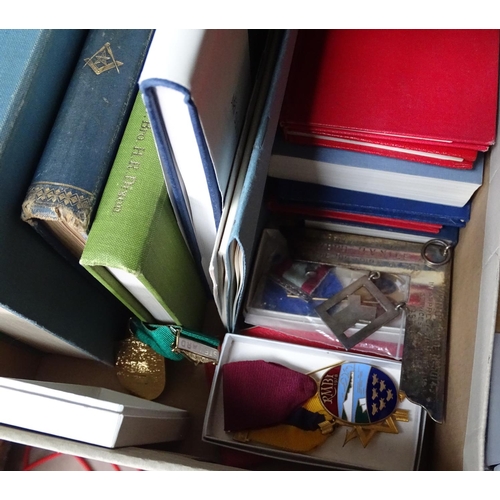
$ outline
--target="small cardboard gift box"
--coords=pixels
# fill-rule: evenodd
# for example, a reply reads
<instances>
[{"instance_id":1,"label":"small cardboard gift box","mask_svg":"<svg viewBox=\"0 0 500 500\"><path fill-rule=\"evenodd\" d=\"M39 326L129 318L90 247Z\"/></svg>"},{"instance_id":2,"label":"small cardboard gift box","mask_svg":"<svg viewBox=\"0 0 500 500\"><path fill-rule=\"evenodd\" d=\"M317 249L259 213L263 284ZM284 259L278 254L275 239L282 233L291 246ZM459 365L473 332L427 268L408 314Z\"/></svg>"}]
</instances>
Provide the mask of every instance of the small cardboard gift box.
<instances>
[{"instance_id":1,"label":"small cardboard gift box","mask_svg":"<svg viewBox=\"0 0 500 500\"><path fill-rule=\"evenodd\" d=\"M22 380L0 377L0 398L2 402L0 409L0 422L52 435L110 448L126 446L141 445L182 439L185 433L189 416L187 411L108 389L81 385Z\"/></svg>"},{"instance_id":2,"label":"small cardboard gift box","mask_svg":"<svg viewBox=\"0 0 500 500\"><path fill-rule=\"evenodd\" d=\"M401 363L393 360L356 355L338 351L331 351L232 334L227 334L222 346L220 361L217 367L208 402L203 429L203 439L208 442L269 457L339 469L384 470L414 470L418 468L426 418L423 409L406 399L400 399L396 405L398 415L405 415L407 421L401 421L392 414L386 420L371 424L361 424L339 411L341 418L334 418L333 431L324 442L309 452L296 452L253 441L252 434L243 433L249 441L241 442L242 433L225 432L224 379L224 366L233 362L261 360L282 365L297 372L311 375L318 384L318 397L325 402L321 388L327 377L320 382L322 376L329 373L332 366L357 367L370 367L380 370L392 380L397 388L401 370ZM340 382L336 387L340 407L349 408L346 401L351 401L350 407L356 409L356 401L361 402L369 414L373 401L371 395L372 375L371 374L362 381L351 376L351 385L347 383L342 391ZM272 385L279 381L265 381ZM246 399L243 387L241 397ZM251 379L252 384L261 383ZM364 384L363 389L359 388L359 384Z\"/></svg>"}]
</instances>

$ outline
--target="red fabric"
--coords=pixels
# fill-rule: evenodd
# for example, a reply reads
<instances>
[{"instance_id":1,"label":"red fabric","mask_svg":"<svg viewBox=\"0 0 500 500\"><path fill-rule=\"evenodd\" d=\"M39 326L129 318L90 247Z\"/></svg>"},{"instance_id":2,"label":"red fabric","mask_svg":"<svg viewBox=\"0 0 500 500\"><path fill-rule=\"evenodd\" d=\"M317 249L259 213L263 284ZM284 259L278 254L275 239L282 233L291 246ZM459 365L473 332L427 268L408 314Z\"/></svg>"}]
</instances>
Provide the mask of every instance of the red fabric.
<instances>
[{"instance_id":1,"label":"red fabric","mask_svg":"<svg viewBox=\"0 0 500 500\"><path fill-rule=\"evenodd\" d=\"M338 339L331 337L327 339L325 336L317 332L304 332L298 331L288 332L260 326L254 326L241 330L239 333L243 335L259 338L318 348L339 350L345 352L345 349ZM386 358L397 358L397 344L379 341L374 343L369 338L358 344L348 352Z\"/></svg>"},{"instance_id":2,"label":"red fabric","mask_svg":"<svg viewBox=\"0 0 500 500\"><path fill-rule=\"evenodd\" d=\"M281 365L260 360L233 362L222 365L224 412L224 430L229 431L240 431L265 427L276 425L284 421L294 409L300 406L314 395L317 389L316 382L309 376L293 370Z\"/></svg>"}]
</instances>

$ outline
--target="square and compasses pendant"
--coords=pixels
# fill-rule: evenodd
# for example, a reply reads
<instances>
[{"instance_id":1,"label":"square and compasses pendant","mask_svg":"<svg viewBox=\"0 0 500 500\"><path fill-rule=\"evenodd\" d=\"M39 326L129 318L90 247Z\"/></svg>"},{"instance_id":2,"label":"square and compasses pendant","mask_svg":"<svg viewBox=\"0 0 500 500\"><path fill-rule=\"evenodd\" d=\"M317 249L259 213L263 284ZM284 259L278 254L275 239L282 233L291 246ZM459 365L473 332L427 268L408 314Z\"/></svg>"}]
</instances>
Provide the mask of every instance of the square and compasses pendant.
<instances>
[{"instance_id":1,"label":"square and compasses pendant","mask_svg":"<svg viewBox=\"0 0 500 500\"><path fill-rule=\"evenodd\" d=\"M404 307L404 303L393 304L376 285L374 281L380 277L380 273L374 272L355 281L333 296L326 300L316 308L317 313L346 349L348 350L391 321L399 315ZM355 293L364 288L372 296L384 312L377 316L377 307L361 304L361 297ZM368 324L350 336L346 336L346 331L360 321L368 321ZM339 304L346 299L347 305L339 310L331 311Z\"/></svg>"}]
</instances>

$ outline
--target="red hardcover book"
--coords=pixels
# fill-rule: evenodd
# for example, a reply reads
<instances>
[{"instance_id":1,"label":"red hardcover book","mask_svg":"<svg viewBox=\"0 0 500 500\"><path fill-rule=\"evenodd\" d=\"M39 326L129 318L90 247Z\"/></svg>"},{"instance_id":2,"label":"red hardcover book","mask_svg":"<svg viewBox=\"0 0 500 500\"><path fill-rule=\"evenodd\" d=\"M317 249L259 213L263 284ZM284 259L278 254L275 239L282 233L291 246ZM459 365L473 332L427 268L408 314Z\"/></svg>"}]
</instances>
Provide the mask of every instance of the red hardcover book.
<instances>
[{"instance_id":1,"label":"red hardcover book","mask_svg":"<svg viewBox=\"0 0 500 500\"><path fill-rule=\"evenodd\" d=\"M313 146L319 146L347 150L362 153L377 155L394 158L406 161L410 161L445 167L461 169L473 169L474 161L462 156L457 156L456 151L452 151L449 155L439 151L425 151L421 149L414 149L406 145L404 147L395 145L382 145L378 143L365 141L357 141L342 137L335 137L310 133L304 133L296 134L288 132L284 134L285 140L298 144ZM477 151L475 155L477 158Z\"/></svg>"},{"instance_id":2,"label":"red hardcover book","mask_svg":"<svg viewBox=\"0 0 500 500\"><path fill-rule=\"evenodd\" d=\"M418 144L421 151L442 152L443 147L468 149L463 146L470 144L473 149L484 149L493 144L496 131L499 43L499 30L300 30L298 38L281 116L281 123L288 139L295 140L293 133L299 131L302 143L307 140L307 132L322 131L333 137L338 130L340 138L351 132L368 140L380 135L380 141L393 141L399 144L407 139L407 145ZM402 152L374 148L373 153L396 156ZM349 149L358 147L350 142ZM471 158L463 158L470 164Z\"/></svg>"},{"instance_id":3,"label":"red hardcover book","mask_svg":"<svg viewBox=\"0 0 500 500\"><path fill-rule=\"evenodd\" d=\"M478 151L486 151L489 146L459 144L455 142L447 142L427 140L417 140L413 138L405 138L390 136L384 134L368 133L363 133L337 129L333 130L323 129L310 129L307 133L329 137L329 136L340 139L344 138L356 141L360 141L400 148L407 148L416 152L420 151L440 155L456 157L469 161L475 161Z\"/></svg>"},{"instance_id":4,"label":"red hardcover book","mask_svg":"<svg viewBox=\"0 0 500 500\"><path fill-rule=\"evenodd\" d=\"M267 207L271 212L283 214L296 215L334 221L356 222L366 224L373 225L418 231L434 234L439 233L443 226L442 224L431 223L398 218L356 213L331 209L308 206L300 204L278 202L270 199L267 203Z\"/></svg>"},{"instance_id":5,"label":"red hardcover book","mask_svg":"<svg viewBox=\"0 0 500 500\"><path fill-rule=\"evenodd\" d=\"M471 155L470 159L474 159L476 151L487 151L490 145L466 143L460 143L456 141L438 141L431 139L415 138L406 136L402 137L391 136L381 133L369 132L359 132L346 129L334 129L335 136L343 137L357 138L361 140L369 140L373 142L386 143L391 145L400 143L406 147L412 144L412 147L419 146L423 148L427 147L435 151L442 147L443 152L447 154L456 154L464 156ZM329 134L329 130L320 130L317 132Z\"/></svg>"}]
</instances>

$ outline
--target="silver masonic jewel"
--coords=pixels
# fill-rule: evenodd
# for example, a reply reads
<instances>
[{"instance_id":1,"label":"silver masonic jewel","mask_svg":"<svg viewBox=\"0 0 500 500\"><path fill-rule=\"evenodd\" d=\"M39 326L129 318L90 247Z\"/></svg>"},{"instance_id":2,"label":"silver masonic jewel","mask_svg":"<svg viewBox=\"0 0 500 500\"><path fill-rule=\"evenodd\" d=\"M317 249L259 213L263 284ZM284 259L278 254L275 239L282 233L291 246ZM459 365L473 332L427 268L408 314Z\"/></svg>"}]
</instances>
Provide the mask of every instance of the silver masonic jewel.
<instances>
[{"instance_id":1,"label":"silver masonic jewel","mask_svg":"<svg viewBox=\"0 0 500 500\"><path fill-rule=\"evenodd\" d=\"M377 330L397 317L405 307L405 303L394 304L383 294L373 281L380 278L380 273L373 272L360 278L346 287L342 290L319 305L316 310L320 317L347 350L352 348ZM376 306L362 305L360 296L353 294L362 288L366 289L382 308L385 312L377 317ZM348 337L345 332L360 321L370 321L367 325ZM330 310L347 298L348 305L342 309L331 314Z\"/></svg>"}]
</instances>

